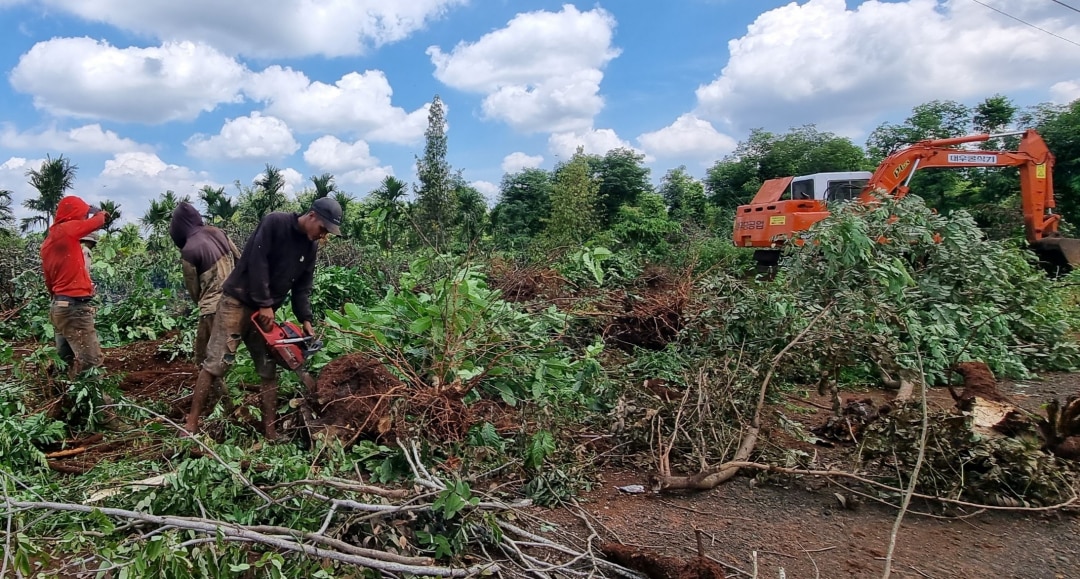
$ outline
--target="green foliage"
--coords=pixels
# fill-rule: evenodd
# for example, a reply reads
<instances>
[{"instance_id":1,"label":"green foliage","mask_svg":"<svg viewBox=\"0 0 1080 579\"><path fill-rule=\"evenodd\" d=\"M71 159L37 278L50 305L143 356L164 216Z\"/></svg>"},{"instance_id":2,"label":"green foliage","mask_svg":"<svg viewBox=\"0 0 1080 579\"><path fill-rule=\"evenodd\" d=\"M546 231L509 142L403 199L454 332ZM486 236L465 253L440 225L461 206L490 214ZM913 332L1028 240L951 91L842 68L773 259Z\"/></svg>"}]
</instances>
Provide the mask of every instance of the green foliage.
<instances>
[{"instance_id":1,"label":"green foliage","mask_svg":"<svg viewBox=\"0 0 1080 579\"><path fill-rule=\"evenodd\" d=\"M523 245L541 232L551 211L551 199L553 188L553 182L551 174L541 169L531 168L503 176L500 188L500 199L491 212L491 221L495 238L500 247L509 248Z\"/></svg>"},{"instance_id":2,"label":"green foliage","mask_svg":"<svg viewBox=\"0 0 1080 579\"><path fill-rule=\"evenodd\" d=\"M719 207L731 209L748 202L764 181L776 177L801 175L832 171L850 171L868 168L867 160L862 150L848 139L826 132L819 132L812 124L791 130L782 136L759 129L752 130L748 139L740 143L732 154L717 162L708 170L705 185L710 201Z\"/></svg>"},{"instance_id":3,"label":"green foliage","mask_svg":"<svg viewBox=\"0 0 1080 579\"><path fill-rule=\"evenodd\" d=\"M48 468L44 454L39 448L43 446L57 443L63 440L67 433L67 425L60 421L48 418L45 414L39 413L27 415L28 408L24 404L25 392L21 386L10 382L0 382L0 454L3 458L2 464L6 468L21 472Z\"/></svg>"},{"instance_id":4,"label":"green foliage","mask_svg":"<svg viewBox=\"0 0 1080 579\"><path fill-rule=\"evenodd\" d=\"M658 191L667 205L669 215L678 222L692 221L704 223L707 202L704 183L695 179L689 175L685 166L683 165L668 171L663 178Z\"/></svg>"},{"instance_id":5,"label":"green foliage","mask_svg":"<svg viewBox=\"0 0 1080 579\"><path fill-rule=\"evenodd\" d=\"M643 164L645 156L631 149L620 147L609 151L602 157L588 157L590 167L598 183L597 214L601 226L606 227L612 224L621 206L636 204L641 194L652 192L652 186L649 179L650 169Z\"/></svg>"},{"instance_id":6,"label":"green foliage","mask_svg":"<svg viewBox=\"0 0 1080 579\"><path fill-rule=\"evenodd\" d=\"M561 248L578 246L590 238L598 229L598 220L595 211L599 198L600 186L591 176L588 158L580 146L571 160L557 170L551 197L551 212L543 230L544 246L551 248Z\"/></svg>"},{"instance_id":7,"label":"green foliage","mask_svg":"<svg viewBox=\"0 0 1080 579\"><path fill-rule=\"evenodd\" d=\"M833 303L840 323L830 338L817 346L838 356L864 356L879 362L892 356L901 369L918 372L917 351L930 380L940 380L946 368L956 361L970 358L985 361L999 376L1025 377L1032 368L1068 369L1080 362L1080 352L1069 336L1074 320L1056 292L1056 284L1035 267L1031 254L1003 243L985 240L971 217L963 211L946 217L931 211L917 196L909 195L898 202L890 199L876 206L847 205L807 232L803 247L792 245L782 271L782 286L800 297L805 305Z\"/></svg>"},{"instance_id":8,"label":"green foliage","mask_svg":"<svg viewBox=\"0 0 1080 579\"><path fill-rule=\"evenodd\" d=\"M317 268L311 298L312 310L316 316L320 318L328 311L336 311L340 312L346 303L351 303L364 307L374 303L378 297L368 278L364 276L355 269L338 266L325 266Z\"/></svg>"},{"instance_id":9,"label":"green foliage","mask_svg":"<svg viewBox=\"0 0 1080 579\"><path fill-rule=\"evenodd\" d=\"M78 166L62 155L54 159L47 155L46 159L38 169L31 169L26 174L30 183L38 192L38 197L25 199L22 203L24 207L39 214L35 216L22 219L20 227L23 234L37 227L46 229L52 224L52 220L60 201L73 186Z\"/></svg>"},{"instance_id":10,"label":"green foliage","mask_svg":"<svg viewBox=\"0 0 1080 579\"><path fill-rule=\"evenodd\" d=\"M352 303L345 304L344 313L328 312L327 350L331 355L361 350L400 361L413 370L407 378L422 377L425 383L414 386L453 387L465 392L478 389L480 393L499 396L509 405L525 399L542 403L562 398L583 396L597 369L594 351L578 358L554 340L566 325L566 318L552 307L537 314L525 313L487 287L481 274L471 268L463 268L451 277L434 281L427 292L419 290L415 283L429 263L413 262L409 275L403 277L400 290L391 290L385 298L365 310Z\"/></svg>"},{"instance_id":11,"label":"green foliage","mask_svg":"<svg viewBox=\"0 0 1080 579\"><path fill-rule=\"evenodd\" d=\"M525 462L525 466L529 468L536 469L541 468L546 458L554 452L556 447L554 438L550 432L542 430L535 433L530 440L526 450Z\"/></svg>"},{"instance_id":12,"label":"green foliage","mask_svg":"<svg viewBox=\"0 0 1080 579\"><path fill-rule=\"evenodd\" d=\"M670 241L681 229L679 223L669 218L661 196L653 193L642 193L634 205L622 205L619 209L611 228L611 233L629 247L654 256L665 256L670 250Z\"/></svg>"}]
</instances>

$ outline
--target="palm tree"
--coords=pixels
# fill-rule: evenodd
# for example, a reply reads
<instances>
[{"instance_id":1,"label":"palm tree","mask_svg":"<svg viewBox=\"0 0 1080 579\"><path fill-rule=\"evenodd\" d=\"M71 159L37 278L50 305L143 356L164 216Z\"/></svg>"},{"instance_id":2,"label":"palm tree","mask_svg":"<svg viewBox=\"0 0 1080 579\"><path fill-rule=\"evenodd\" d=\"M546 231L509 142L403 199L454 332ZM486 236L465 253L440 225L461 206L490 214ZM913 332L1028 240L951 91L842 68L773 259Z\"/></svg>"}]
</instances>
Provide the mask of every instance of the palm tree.
<instances>
[{"instance_id":1,"label":"palm tree","mask_svg":"<svg viewBox=\"0 0 1080 579\"><path fill-rule=\"evenodd\" d=\"M391 175L387 175L382 181L379 188L375 189L372 193L383 205L392 205L399 201L407 192L407 184Z\"/></svg>"},{"instance_id":2,"label":"palm tree","mask_svg":"<svg viewBox=\"0 0 1080 579\"><path fill-rule=\"evenodd\" d=\"M25 174L30 178L29 182L39 193L38 197L24 200L23 206L42 215L22 219L21 230L25 233L39 225L43 225L46 230L51 225L53 216L60 201L68 190L72 188L77 170L77 166L61 155L56 160L48 156L39 169L35 170L31 169Z\"/></svg>"},{"instance_id":3,"label":"palm tree","mask_svg":"<svg viewBox=\"0 0 1080 579\"><path fill-rule=\"evenodd\" d=\"M140 224L146 229L153 233L160 233L167 230L172 217L172 213L181 202L190 202L189 197L185 196L178 199L173 191L168 190L158 199L152 200L150 206L144 214L139 220Z\"/></svg>"},{"instance_id":4,"label":"palm tree","mask_svg":"<svg viewBox=\"0 0 1080 579\"><path fill-rule=\"evenodd\" d=\"M371 192L376 201L376 207L382 210L382 218L377 226L378 232L382 238L384 249L389 250L393 248L395 238L399 229L396 224L402 211L403 203L400 199L408 192L406 183L389 174L382 181L379 188Z\"/></svg>"},{"instance_id":5,"label":"palm tree","mask_svg":"<svg viewBox=\"0 0 1080 579\"><path fill-rule=\"evenodd\" d=\"M224 187L214 188L206 184L198 193L199 197L203 202L205 206L205 217L207 221L213 224L221 224L229 222L237 212L238 206L233 200L226 195Z\"/></svg>"},{"instance_id":6,"label":"palm tree","mask_svg":"<svg viewBox=\"0 0 1080 579\"><path fill-rule=\"evenodd\" d=\"M281 170L267 163L265 172L254 181L257 194L251 198L252 208L257 219L261 221L265 215L278 209L285 203L286 199L282 190L286 184Z\"/></svg>"},{"instance_id":7,"label":"palm tree","mask_svg":"<svg viewBox=\"0 0 1080 579\"><path fill-rule=\"evenodd\" d=\"M117 223L121 216L120 204L108 199L104 199L99 204L100 209L108 214L104 226L104 230L110 234L119 230Z\"/></svg>"},{"instance_id":8,"label":"palm tree","mask_svg":"<svg viewBox=\"0 0 1080 579\"><path fill-rule=\"evenodd\" d=\"M0 190L0 229L7 229L13 226L15 222L14 215L11 205L12 205L12 192L8 190Z\"/></svg>"},{"instance_id":9,"label":"palm tree","mask_svg":"<svg viewBox=\"0 0 1080 579\"><path fill-rule=\"evenodd\" d=\"M326 197L339 191L336 184L334 181L334 176L329 173L324 173L320 175L310 177L315 189L315 199Z\"/></svg>"}]
</instances>

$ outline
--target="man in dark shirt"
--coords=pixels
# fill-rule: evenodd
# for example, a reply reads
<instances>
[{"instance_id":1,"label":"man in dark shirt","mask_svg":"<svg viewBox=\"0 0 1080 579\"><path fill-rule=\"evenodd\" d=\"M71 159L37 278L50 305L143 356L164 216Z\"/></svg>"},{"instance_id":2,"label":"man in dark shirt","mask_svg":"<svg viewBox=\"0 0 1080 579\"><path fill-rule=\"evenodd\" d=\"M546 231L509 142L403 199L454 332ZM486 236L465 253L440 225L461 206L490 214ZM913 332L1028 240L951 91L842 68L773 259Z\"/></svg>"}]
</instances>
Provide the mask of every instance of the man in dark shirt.
<instances>
[{"instance_id":1,"label":"man in dark shirt","mask_svg":"<svg viewBox=\"0 0 1080 579\"><path fill-rule=\"evenodd\" d=\"M215 377L222 378L232 366L239 343L243 341L247 347L261 380L261 404L264 435L269 439L276 438L277 385L276 366L267 345L250 320L254 312L261 327L268 328L275 322L275 311L291 293L293 312L307 336L313 334L310 298L319 241L331 233L339 235L342 213L340 205L334 199L322 198L315 201L309 211L303 214L275 212L265 216L254 233L248 238L241 255L222 287L223 294L218 303L206 355L194 391L186 426L187 432L196 433L200 415Z\"/></svg>"}]
</instances>

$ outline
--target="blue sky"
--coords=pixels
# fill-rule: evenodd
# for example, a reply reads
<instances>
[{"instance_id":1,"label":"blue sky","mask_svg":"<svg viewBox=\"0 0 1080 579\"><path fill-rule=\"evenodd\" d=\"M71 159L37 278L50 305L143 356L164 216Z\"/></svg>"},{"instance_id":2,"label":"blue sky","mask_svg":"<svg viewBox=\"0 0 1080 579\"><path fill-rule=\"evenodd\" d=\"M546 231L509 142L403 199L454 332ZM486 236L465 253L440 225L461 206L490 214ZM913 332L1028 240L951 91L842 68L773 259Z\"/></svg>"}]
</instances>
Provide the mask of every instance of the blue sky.
<instances>
[{"instance_id":1,"label":"blue sky","mask_svg":"<svg viewBox=\"0 0 1080 579\"><path fill-rule=\"evenodd\" d=\"M207 183L235 193L234 180L249 185L269 162L285 171L292 191L302 190L310 175L332 172L344 190L362 198L389 173L412 184L414 156L422 153L428 103L438 93L447 107L450 164L494 202L503 173L533 166L549 168L581 146L597 155L620 145L643 152L655 180L682 163L697 177L757 127L780 132L808 123L862 142L881 121L901 122L913 106L938 98L974 104L998 92L1022 106L1043 102L1070 102L1080 94L1080 13L1050 0L799 0L701 0L557 2L519 0L243 0L0 0L0 188L12 190L17 203L32 193L24 174L48 155L69 157L80 167L74 192L93 202L107 197L121 203L125 221L142 214L151 199L167 189L190 195ZM1080 9L1080 0L1062 1Z\"/></svg>"}]
</instances>

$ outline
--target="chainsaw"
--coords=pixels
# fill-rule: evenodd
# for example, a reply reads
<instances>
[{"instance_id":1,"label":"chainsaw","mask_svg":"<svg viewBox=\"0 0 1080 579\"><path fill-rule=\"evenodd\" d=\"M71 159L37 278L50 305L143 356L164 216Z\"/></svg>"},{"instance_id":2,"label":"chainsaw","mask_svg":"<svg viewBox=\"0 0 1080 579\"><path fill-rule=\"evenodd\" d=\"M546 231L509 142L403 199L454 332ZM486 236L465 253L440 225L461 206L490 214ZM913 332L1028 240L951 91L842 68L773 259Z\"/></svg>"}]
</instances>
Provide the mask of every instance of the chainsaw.
<instances>
[{"instance_id":1,"label":"chainsaw","mask_svg":"<svg viewBox=\"0 0 1080 579\"><path fill-rule=\"evenodd\" d=\"M254 312L251 317L254 326L265 340L275 361L286 368L295 372L302 382L309 390L313 390L316 384L315 380L304 366L308 359L323 347L322 341L317 339L313 336L305 336L299 326L291 322L275 322L269 330L264 329L258 322L258 313Z\"/></svg>"}]
</instances>

